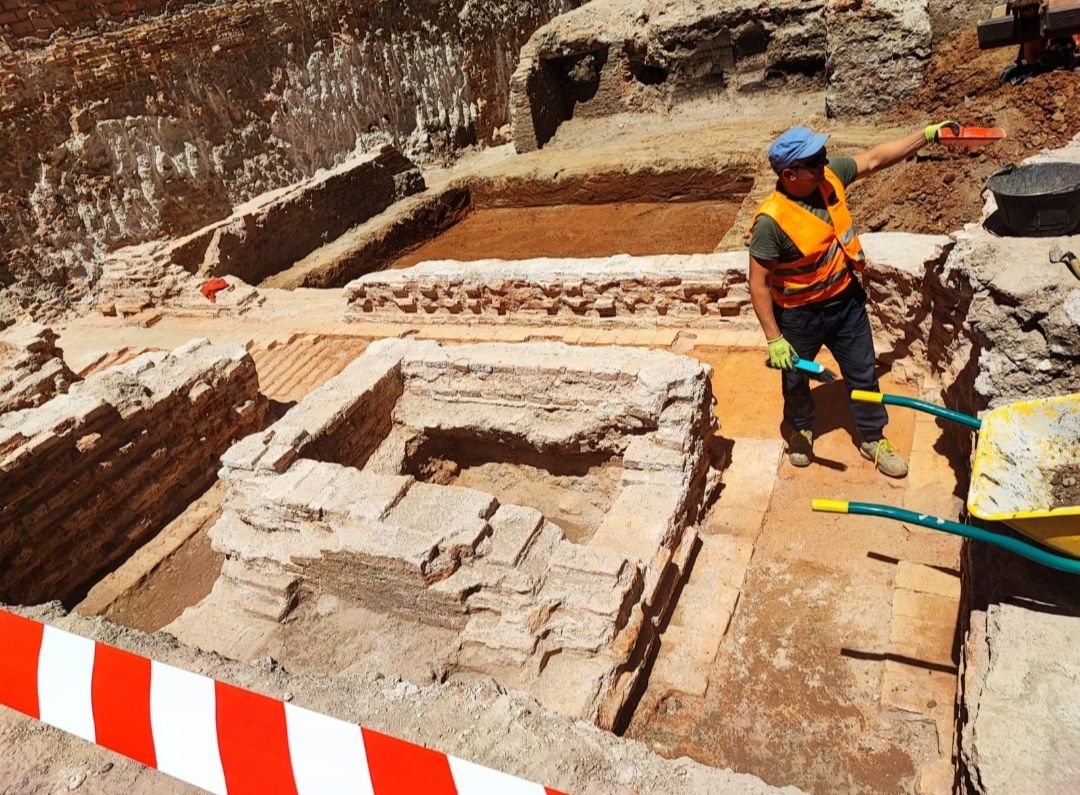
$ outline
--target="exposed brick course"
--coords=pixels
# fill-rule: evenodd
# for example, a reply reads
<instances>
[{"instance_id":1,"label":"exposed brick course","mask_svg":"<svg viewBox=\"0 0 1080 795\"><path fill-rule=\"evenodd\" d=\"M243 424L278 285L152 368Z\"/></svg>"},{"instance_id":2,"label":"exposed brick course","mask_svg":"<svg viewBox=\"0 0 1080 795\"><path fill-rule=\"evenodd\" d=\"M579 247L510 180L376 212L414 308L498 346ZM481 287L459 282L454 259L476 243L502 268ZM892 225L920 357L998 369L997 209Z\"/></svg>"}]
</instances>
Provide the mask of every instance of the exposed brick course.
<instances>
[{"instance_id":1,"label":"exposed brick course","mask_svg":"<svg viewBox=\"0 0 1080 795\"><path fill-rule=\"evenodd\" d=\"M100 575L119 563L214 482L220 454L238 438L262 426L267 401L259 395L254 363L242 348L219 348L197 340L172 353L148 353L125 365L93 375L40 407L0 415L0 481L4 485L0 506L0 570L6 572L0 586L0 602L31 604L53 600L77 601Z\"/></svg>"}]
</instances>

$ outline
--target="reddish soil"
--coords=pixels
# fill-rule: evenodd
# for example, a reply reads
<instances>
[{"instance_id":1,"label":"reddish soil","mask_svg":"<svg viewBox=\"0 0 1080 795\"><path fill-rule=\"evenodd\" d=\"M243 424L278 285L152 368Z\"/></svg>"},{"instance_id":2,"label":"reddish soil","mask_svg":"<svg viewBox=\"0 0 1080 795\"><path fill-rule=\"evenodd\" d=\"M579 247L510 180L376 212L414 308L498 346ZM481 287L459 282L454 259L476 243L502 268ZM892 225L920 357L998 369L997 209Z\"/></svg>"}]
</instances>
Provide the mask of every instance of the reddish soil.
<instances>
[{"instance_id":1,"label":"reddish soil","mask_svg":"<svg viewBox=\"0 0 1080 795\"><path fill-rule=\"evenodd\" d=\"M937 121L950 118L962 124L1005 128L1008 138L980 150L960 151L928 146L921 155L898 165L859 184L853 191L850 204L862 231L903 231L946 234L981 216L983 201L981 194L987 178L1007 163L1018 163L1044 149L1060 148L1080 130L1080 72L1058 71L1036 76L1017 86L998 84L998 73L1016 58L1013 47L980 52L974 28L960 31L937 45L921 90L885 117L891 124L910 125L913 120Z\"/></svg>"},{"instance_id":2,"label":"reddish soil","mask_svg":"<svg viewBox=\"0 0 1080 795\"><path fill-rule=\"evenodd\" d=\"M106 618L115 623L149 632L155 632L178 617L186 608L197 603L210 592L220 573L225 556L213 551L205 528L195 534L174 553L168 557L139 585L125 593L112 604L105 614Z\"/></svg>"},{"instance_id":3,"label":"reddish soil","mask_svg":"<svg viewBox=\"0 0 1080 795\"><path fill-rule=\"evenodd\" d=\"M405 268L427 260L526 259L540 257L567 258L599 257L622 253L637 255L712 252L733 222L739 207L739 202L708 201L677 203L631 203L482 209L473 211L462 221L444 233L395 261L390 268Z\"/></svg>"}]
</instances>

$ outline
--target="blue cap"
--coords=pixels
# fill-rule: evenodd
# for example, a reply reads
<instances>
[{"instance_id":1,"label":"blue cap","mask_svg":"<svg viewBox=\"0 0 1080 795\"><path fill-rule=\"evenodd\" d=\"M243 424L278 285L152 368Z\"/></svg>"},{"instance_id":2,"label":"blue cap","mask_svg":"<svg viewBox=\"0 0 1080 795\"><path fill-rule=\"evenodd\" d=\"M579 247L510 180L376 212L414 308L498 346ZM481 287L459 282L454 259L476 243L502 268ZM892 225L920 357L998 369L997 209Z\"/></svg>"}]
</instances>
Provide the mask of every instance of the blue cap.
<instances>
[{"instance_id":1,"label":"blue cap","mask_svg":"<svg viewBox=\"0 0 1080 795\"><path fill-rule=\"evenodd\" d=\"M794 127L785 131L773 142L768 151L768 157L773 170L779 173L782 169L790 166L797 161L810 157L817 153L824 147L829 136L812 133L810 129L803 127Z\"/></svg>"}]
</instances>

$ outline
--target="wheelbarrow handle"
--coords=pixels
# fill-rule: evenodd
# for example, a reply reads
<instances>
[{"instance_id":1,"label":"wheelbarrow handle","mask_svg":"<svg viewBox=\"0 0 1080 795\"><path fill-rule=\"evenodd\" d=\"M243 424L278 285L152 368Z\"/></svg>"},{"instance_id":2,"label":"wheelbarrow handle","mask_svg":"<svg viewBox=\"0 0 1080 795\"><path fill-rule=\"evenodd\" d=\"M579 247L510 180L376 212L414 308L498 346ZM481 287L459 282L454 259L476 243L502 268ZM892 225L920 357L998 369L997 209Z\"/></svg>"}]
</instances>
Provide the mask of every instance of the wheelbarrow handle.
<instances>
[{"instance_id":1,"label":"wheelbarrow handle","mask_svg":"<svg viewBox=\"0 0 1080 795\"><path fill-rule=\"evenodd\" d=\"M1080 559L1054 553L1044 548L1014 537L888 505L827 499L813 499L812 504L813 511L873 516L877 516L917 525L994 545L1047 567L1071 574L1080 574Z\"/></svg>"},{"instance_id":2,"label":"wheelbarrow handle","mask_svg":"<svg viewBox=\"0 0 1080 795\"><path fill-rule=\"evenodd\" d=\"M850 399L863 402L880 403L888 405L899 405L919 410L964 425L977 431L981 428L982 421L978 418L924 401L904 396L860 390L852 390Z\"/></svg>"}]
</instances>

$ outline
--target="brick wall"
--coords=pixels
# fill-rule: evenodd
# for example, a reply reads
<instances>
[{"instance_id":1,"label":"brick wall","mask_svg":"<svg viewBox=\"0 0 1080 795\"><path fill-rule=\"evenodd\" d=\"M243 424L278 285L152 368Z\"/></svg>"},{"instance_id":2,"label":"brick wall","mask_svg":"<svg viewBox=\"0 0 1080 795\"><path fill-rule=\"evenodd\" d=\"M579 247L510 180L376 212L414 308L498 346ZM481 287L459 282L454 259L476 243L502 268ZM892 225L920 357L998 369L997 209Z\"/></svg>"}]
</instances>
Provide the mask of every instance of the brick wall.
<instances>
[{"instance_id":1,"label":"brick wall","mask_svg":"<svg viewBox=\"0 0 1080 795\"><path fill-rule=\"evenodd\" d=\"M172 11L199 0L116 0L56 0L48 2L40 2L36 0L0 0L0 30L16 37L31 36L47 38L59 30L70 31L95 27L104 22L123 22L141 17L162 14L167 4Z\"/></svg>"},{"instance_id":2,"label":"brick wall","mask_svg":"<svg viewBox=\"0 0 1080 795\"><path fill-rule=\"evenodd\" d=\"M90 28L62 27L69 35L44 35L61 30L61 19L44 12L51 4L0 0L2 12L41 28L41 35L16 34L0 23L0 150L10 155L0 159L0 283L15 285L0 292L0 317L17 315L12 306L37 307L50 298L61 304L80 297L79 289L96 281L101 261L109 250L163 237L178 237L229 215L238 204L342 163L349 156L392 141L407 155L436 159L472 143L491 141L508 119L509 78L521 45L536 27L577 2L566 0L431 3L427 0L332 0L322 3L271 0L186 4L168 0L169 12L150 14L155 3L103 5L114 15Z\"/></svg>"},{"instance_id":3,"label":"brick wall","mask_svg":"<svg viewBox=\"0 0 1080 795\"><path fill-rule=\"evenodd\" d=\"M98 578L125 559L214 482L221 454L233 441L261 427L267 402L259 393L254 363L242 348L219 348L202 341L189 344L171 354L149 354L121 367L95 374L39 408L0 416L0 477L5 495L0 508L0 602L34 604L58 599L70 604L78 601Z\"/></svg>"}]
</instances>

